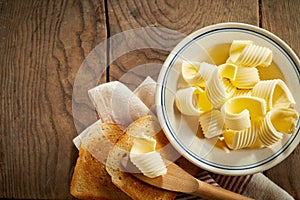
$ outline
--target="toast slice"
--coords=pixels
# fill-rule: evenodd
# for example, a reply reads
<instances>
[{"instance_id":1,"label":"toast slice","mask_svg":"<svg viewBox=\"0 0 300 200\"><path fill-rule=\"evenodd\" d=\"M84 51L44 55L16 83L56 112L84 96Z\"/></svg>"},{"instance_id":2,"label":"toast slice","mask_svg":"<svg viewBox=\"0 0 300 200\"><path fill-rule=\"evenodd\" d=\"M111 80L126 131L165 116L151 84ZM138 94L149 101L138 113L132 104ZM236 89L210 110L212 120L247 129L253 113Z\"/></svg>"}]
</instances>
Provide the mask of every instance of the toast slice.
<instances>
[{"instance_id":1,"label":"toast slice","mask_svg":"<svg viewBox=\"0 0 300 200\"><path fill-rule=\"evenodd\" d=\"M122 166L121 162L128 157L129 153L134 141L136 135L143 131L147 135L157 137L157 147L165 146L168 142L167 138L163 139L164 135L162 131L158 129L159 125L155 117L149 115L140 118L132 123L127 129L125 134L121 136L114 147L109 153L106 164L106 168L107 172L111 175L113 183L134 200L141 200L139 199L148 200L170 200L176 198L176 193L154 187L147 184L137 179L128 172L124 171L125 170ZM159 131L159 133L156 132Z\"/></svg>"},{"instance_id":2,"label":"toast slice","mask_svg":"<svg viewBox=\"0 0 300 200\"><path fill-rule=\"evenodd\" d=\"M121 129L118 125L111 123L105 123L98 125L97 130L93 129L93 131L88 133L88 135L83 140L79 150L79 156L77 160L72 179L70 189L71 194L75 197L79 199L109 200L117 200L121 199L127 200L132 199L128 196L112 183L110 175L107 172L105 168L105 161L109 150L123 133Z\"/></svg>"}]
</instances>

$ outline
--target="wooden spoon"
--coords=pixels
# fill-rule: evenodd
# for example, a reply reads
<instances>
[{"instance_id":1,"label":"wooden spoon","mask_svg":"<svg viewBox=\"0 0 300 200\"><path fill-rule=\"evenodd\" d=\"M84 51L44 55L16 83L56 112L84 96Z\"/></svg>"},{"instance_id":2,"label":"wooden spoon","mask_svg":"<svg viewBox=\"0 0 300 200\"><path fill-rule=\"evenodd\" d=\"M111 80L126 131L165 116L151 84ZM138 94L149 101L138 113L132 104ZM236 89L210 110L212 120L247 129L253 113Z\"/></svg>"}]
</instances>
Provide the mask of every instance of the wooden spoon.
<instances>
[{"instance_id":1,"label":"wooden spoon","mask_svg":"<svg viewBox=\"0 0 300 200\"><path fill-rule=\"evenodd\" d=\"M222 188L221 187L217 187L197 179L175 164L168 160L167 165L167 174L154 178L147 177L140 173L133 173L131 174L140 180L149 184L156 187L172 191L186 193L202 197L202 198L220 200L249 200L252 199L244 196ZM136 168L128 159L124 159L121 164L127 170L131 169L130 171L132 172L136 172Z\"/></svg>"}]
</instances>

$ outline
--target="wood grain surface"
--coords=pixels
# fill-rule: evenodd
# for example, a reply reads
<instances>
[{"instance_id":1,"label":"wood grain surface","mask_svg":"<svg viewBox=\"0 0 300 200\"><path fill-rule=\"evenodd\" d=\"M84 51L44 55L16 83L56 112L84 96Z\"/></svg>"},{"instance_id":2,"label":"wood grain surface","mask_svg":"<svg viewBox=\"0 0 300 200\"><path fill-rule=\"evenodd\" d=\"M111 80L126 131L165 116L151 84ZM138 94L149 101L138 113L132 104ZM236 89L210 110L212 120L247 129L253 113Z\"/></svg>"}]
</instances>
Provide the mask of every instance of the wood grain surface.
<instances>
[{"instance_id":1,"label":"wood grain surface","mask_svg":"<svg viewBox=\"0 0 300 200\"><path fill-rule=\"evenodd\" d=\"M63 0L52 1L32 0L0 0L0 84L1 88L0 135L0 198L29 199L72 199L68 189L78 152L72 142L73 138L96 118L94 110L88 101L86 89L95 85L95 80L99 83L116 80L120 80L134 87L148 75L156 79L157 73L169 52L183 36L207 25L228 21L243 22L260 26L276 34L292 47L299 57L300 53L300 30L300 0L247 0L235 1L190 0L186 1L166 0L149 1L145 0ZM300 199L300 177L298 172L300 165L300 146L284 162L264 173L297 199ZM161 36L168 42L166 46L162 45L160 49L150 48L143 48L151 43L160 42L155 32L145 32L146 40L138 36L131 40L119 34L143 27L156 27L171 30L179 34ZM99 76L99 72L90 71L91 77L95 76L92 81L87 81L82 88L75 84L77 73L83 68L93 64L93 56L97 58L98 65L110 67ZM142 46L131 51L137 41ZM101 45L103 49L93 50ZM75 90L77 97L72 97Z\"/></svg>"},{"instance_id":2,"label":"wood grain surface","mask_svg":"<svg viewBox=\"0 0 300 200\"><path fill-rule=\"evenodd\" d=\"M70 199L69 188L72 172L77 156L77 151L72 143L72 139L77 135L72 115L72 92L75 76L84 59L93 48L100 42L106 39L106 28L104 6L104 1L21 1L0 1L1 29L0 69L1 77L1 108L0 121L1 125L0 162L0 198L39 199Z\"/></svg>"},{"instance_id":3,"label":"wood grain surface","mask_svg":"<svg viewBox=\"0 0 300 200\"><path fill-rule=\"evenodd\" d=\"M110 80L120 80L125 73L145 64L146 63L153 63L153 68L157 71L157 64L162 64L169 53L182 38L194 31L207 25L223 22L230 21L244 22L249 24L258 25L259 18L258 13L258 2L255 0L244 0L237 4L233 1L185 1L167 0L169 1L159 0L154 2L141 0L137 1L130 0L126 1L108 0L108 15L110 36L132 29L136 29L147 26L156 27L162 27L173 30L178 32L178 38L164 38L164 42L168 43L169 51L159 51L151 49L140 49L119 58L111 60L110 71ZM125 51L128 49L128 39L121 42L116 42L116 44L111 44L110 54L113 56L115 49ZM131 77L130 80L144 80L138 73L136 78ZM157 78L155 75L151 78ZM181 38L179 33L182 33ZM126 84L131 84L127 82Z\"/></svg>"}]
</instances>

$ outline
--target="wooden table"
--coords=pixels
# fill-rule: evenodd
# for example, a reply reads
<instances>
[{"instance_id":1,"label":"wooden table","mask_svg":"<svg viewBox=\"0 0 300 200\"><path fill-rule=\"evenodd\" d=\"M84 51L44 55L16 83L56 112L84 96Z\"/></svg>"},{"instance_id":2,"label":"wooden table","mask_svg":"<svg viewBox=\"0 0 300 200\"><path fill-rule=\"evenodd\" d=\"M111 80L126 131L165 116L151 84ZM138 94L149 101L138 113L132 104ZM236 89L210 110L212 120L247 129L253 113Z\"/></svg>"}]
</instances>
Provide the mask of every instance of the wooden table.
<instances>
[{"instance_id":1,"label":"wooden table","mask_svg":"<svg viewBox=\"0 0 300 200\"><path fill-rule=\"evenodd\" d=\"M138 0L109 0L105 1L97 0L58 0L54 1L22 0L0 0L0 67L1 105L0 122L1 126L0 145L0 198L33 199L72 199L69 190L70 181L78 153L72 141L79 131L92 122L95 118L95 114L90 116L87 111L94 111L91 106L87 105L77 112L85 117L81 121L73 117L72 96L74 88L74 82L82 63L91 51L99 44L105 45L104 51L99 52L103 64L111 64L100 79L99 83L120 79L125 73L138 66L150 63L161 65L168 54L167 50L141 49L130 52L116 59L111 60L113 53L111 47L115 44L121 52L127 44L126 38L110 45L107 39L119 33L141 27L161 27L187 34L207 25L228 21L243 22L262 27L274 33L290 45L299 57L300 51L300 0L272 0L210 1L205 0L195 1L158 0L154 1ZM300 145L284 162L265 172L267 176L296 198L300 200ZM78 102L73 102L75 106L81 103L79 98Z\"/></svg>"}]
</instances>

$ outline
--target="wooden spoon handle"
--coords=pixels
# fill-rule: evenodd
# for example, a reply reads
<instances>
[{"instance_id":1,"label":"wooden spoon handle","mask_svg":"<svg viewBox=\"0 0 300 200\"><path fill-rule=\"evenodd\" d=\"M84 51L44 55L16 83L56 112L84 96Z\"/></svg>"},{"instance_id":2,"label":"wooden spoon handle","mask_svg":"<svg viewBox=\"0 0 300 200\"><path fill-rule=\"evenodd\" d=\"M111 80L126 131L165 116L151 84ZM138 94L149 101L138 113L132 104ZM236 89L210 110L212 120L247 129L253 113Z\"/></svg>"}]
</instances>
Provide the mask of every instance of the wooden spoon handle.
<instances>
[{"instance_id":1,"label":"wooden spoon handle","mask_svg":"<svg viewBox=\"0 0 300 200\"><path fill-rule=\"evenodd\" d=\"M237 193L231 192L233 191L226 190L220 187L217 187L202 181L198 180L197 180L199 185L198 189L194 192L193 191L193 195L195 195L203 197L208 199L219 200L250 200L251 198L246 197Z\"/></svg>"}]
</instances>

